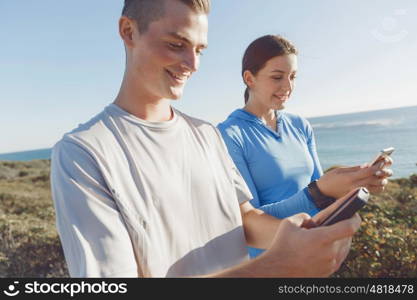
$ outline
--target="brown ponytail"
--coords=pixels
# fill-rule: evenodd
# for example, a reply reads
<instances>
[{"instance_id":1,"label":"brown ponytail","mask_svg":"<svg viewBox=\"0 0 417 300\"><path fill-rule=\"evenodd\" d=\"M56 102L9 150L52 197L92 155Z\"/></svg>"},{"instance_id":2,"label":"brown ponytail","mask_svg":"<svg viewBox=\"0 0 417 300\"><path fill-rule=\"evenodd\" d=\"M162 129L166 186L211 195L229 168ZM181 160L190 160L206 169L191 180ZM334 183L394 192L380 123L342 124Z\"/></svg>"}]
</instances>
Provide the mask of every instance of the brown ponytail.
<instances>
[{"instance_id":1,"label":"brown ponytail","mask_svg":"<svg viewBox=\"0 0 417 300\"><path fill-rule=\"evenodd\" d=\"M249 88L247 87L246 86L244 94L245 104L246 104L249 98Z\"/></svg>"}]
</instances>

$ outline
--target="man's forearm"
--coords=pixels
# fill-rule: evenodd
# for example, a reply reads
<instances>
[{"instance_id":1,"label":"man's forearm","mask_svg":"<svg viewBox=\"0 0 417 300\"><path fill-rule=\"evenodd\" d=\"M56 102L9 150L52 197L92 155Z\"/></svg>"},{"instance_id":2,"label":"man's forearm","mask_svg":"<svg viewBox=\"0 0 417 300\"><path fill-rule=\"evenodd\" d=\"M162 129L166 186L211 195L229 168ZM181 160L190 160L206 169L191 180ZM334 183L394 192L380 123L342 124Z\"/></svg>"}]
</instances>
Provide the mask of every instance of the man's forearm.
<instances>
[{"instance_id":1,"label":"man's forearm","mask_svg":"<svg viewBox=\"0 0 417 300\"><path fill-rule=\"evenodd\" d=\"M252 209L245 212L242 210L242 219L247 243L249 246L264 249L268 249L275 235L281 220L269 215L258 209Z\"/></svg>"}]
</instances>

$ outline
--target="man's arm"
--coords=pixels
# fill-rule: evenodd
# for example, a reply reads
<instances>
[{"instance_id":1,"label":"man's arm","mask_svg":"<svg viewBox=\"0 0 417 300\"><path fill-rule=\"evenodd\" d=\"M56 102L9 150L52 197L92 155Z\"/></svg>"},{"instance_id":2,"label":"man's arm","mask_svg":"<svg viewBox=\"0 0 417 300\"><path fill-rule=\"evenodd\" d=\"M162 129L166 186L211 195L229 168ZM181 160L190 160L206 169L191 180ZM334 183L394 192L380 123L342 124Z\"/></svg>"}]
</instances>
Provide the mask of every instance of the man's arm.
<instances>
[{"instance_id":1,"label":"man's arm","mask_svg":"<svg viewBox=\"0 0 417 300\"><path fill-rule=\"evenodd\" d=\"M357 214L353 217L330 226L308 229L301 227L311 218L306 214L299 214L282 220L268 250L254 259L237 266L222 271L217 273L204 276L205 277L327 277L337 270L346 257L349 251L351 242L351 236L358 230L361 220Z\"/></svg>"},{"instance_id":2,"label":"man's arm","mask_svg":"<svg viewBox=\"0 0 417 300\"><path fill-rule=\"evenodd\" d=\"M252 246L268 249L263 254L254 259L239 265L204 277L325 277L330 275L338 269L350 250L351 238L358 229L361 221L357 214L352 218L330 226L308 229L303 227L312 220L307 214L300 214L281 220L271 216L253 207L247 200L240 205L247 243ZM319 215L325 214L327 210L331 210L336 203L319 213Z\"/></svg>"},{"instance_id":3,"label":"man's arm","mask_svg":"<svg viewBox=\"0 0 417 300\"><path fill-rule=\"evenodd\" d=\"M69 271L72 277L138 277L137 265L130 237L118 208L108 188L95 160L87 151L77 144L67 141L61 141L53 149L51 172L51 190L56 212L57 229L60 237Z\"/></svg>"},{"instance_id":4,"label":"man's arm","mask_svg":"<svg viewBox=\"0 0 417 300\"><path fill-rule=\"evenodd\" d=\"M266 213L259 209L254 208L248 200L240 205L240 209L242 217L242 221L244 228L246 240L247 244L252 247L264 249L268 249L277 231L278 227L282 220L274 217Z\"/></svg>"},{"instance_id":5,"label":"man's arm","mask_svg":"<svg viewBox=\"0 0 417 300\"><path fill-rule=\"evenodd\" d=\"M242 221L244 228L246 240L249 246L264 249L268 249L272 242L279 226L283 219L279 219L265 213L259 209L254 208L249 201L240 204L240 209L242 217ZM346 197L341 197L329 206L318 213L315 217L315 219L323 219L344 201ZM304 225L306 227L313 227L316 225L311 221L309 216Z\"/></svg>"}]
</instances>

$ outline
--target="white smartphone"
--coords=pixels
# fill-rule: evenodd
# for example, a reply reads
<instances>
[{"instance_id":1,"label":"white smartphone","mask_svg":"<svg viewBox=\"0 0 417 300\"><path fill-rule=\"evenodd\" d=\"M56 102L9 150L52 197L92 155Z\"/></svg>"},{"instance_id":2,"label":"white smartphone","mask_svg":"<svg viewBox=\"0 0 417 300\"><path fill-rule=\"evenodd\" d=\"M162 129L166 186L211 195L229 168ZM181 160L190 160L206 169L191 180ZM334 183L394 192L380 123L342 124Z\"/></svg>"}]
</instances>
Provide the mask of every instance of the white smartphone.
<instances>
[{"instance_id":1,"label":"white smartphone","mask_svg":"<svg viewBox=\"0 0 417 300\"><path fill-rule=\"evenodd\" d=\"M382 149L375 158L371 161L370 165L372 166L375 165L382 160L389 156L394 152L395 148L394 147L390 147L388 148Z\"/></svg>"}]
</instances>

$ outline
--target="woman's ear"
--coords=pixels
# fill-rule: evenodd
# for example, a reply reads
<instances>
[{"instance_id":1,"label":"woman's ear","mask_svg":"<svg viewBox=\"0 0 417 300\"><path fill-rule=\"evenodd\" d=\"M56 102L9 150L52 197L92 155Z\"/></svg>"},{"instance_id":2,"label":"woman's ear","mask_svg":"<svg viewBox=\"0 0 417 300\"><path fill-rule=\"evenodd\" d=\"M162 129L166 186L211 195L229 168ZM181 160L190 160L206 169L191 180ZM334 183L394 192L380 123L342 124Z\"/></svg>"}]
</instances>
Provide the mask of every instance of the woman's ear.
<instances>
[{"instance_id":1,"label":"woman's ear","mask_svg":"<svg viewBox=\"0 0 417 300\"><path fill-rule=\"evenodd\" d=\"M249 88L251 88L253 86L255 79L254 75L249 70L245 70L243 74L243 77L244 81Z\"/></svg>"},{"instance_id":2,"label":"woman's ear","mask_svg":"<svg viewBox=\"0 0 417 300\"><path fill-rule=\"evenodd\" d=\"M134 44L133 39L134 32L135 30L136 22L129 18L125 16L122 16L119 20L119 34L122 39L123 40L126 47L129 48L133 47Z\"/></svg>"}]
</instances>

